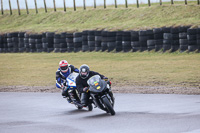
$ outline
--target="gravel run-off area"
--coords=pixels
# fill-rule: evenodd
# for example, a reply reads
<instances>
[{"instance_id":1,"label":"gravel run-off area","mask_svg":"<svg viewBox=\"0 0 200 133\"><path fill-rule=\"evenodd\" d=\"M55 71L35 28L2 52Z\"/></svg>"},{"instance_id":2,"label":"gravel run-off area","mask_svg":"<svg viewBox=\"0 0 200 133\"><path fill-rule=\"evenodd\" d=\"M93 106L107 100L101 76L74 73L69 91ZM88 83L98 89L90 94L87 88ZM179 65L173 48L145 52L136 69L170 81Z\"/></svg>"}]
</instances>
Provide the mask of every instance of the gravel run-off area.
<instances>
[{"instance_id":1,"label":"gravel run-off area","mask_svg":"<svg viewBox=\"0 0 200 133\"><path fill-rule=\"evenodd\" d=\"M200 87L181 87L163 86L112 86L112 91L115 93L127 93L144 94L182 94L195 95L199 95L200 93ZM0 92L49 92L53 93L55 92L59 92L62 91L54 86L0 86Z\"/></svg>"}]
</instances>

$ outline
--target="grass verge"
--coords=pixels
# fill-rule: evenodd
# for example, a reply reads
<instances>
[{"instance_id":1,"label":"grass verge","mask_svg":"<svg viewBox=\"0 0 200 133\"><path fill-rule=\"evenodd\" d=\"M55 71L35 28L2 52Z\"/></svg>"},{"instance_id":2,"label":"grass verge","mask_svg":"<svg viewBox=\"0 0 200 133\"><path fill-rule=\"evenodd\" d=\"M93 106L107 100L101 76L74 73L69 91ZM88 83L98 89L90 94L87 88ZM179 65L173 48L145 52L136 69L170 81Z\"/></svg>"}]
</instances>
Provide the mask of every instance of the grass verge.
<instances>
[{"instance_id":1,"label":"grass verge","mask_svg":"<svg viewBox=\"0 0 200 133\"><path fill-rule=\"evenodd\" d=\"M112 80L114 86L130 86L134 85L145 86L157 86L161 85L170 86L200 87L200 70L199 72L200 64L200 54L194 53L153 53L147 52L139 53L141 52L131 53L116 53L96 52L92 52L86 53L81 52L77 53L12 53L0 54L0 86L16 86L20 85L31 86L50 86L55 85L55 73L58 67L58 62L63 59L66 59L71 64L79 68L80 65L84 64L88 64L90 67L90 69L98 72L108 77Z\"/></svg>"}]
</instances>

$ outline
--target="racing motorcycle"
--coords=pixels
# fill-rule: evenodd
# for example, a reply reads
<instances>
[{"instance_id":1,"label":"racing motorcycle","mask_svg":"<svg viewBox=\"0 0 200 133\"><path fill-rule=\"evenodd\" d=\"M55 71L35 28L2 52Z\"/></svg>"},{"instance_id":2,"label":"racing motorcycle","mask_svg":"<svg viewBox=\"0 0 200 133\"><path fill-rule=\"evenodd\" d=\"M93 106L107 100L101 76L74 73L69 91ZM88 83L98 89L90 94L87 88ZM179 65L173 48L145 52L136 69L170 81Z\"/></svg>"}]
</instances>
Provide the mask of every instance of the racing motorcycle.
<instances>
[{"instance_id":1,"label":"racing motorcycle","mask_svg":"<svg viewBox=\"0 0 200 133\"><path fill-rule=\"evenodd\" d=\"M114 105L115 99L112 92L109 84L107 84L107 82L101 79L102 78L98 75L94 75L96 76L92 76L90 79L89 78L87 82L89 86L89 90L91 97L92 102L95 106L96 107L97 107L107 112L108 113L112 114L110 115L115 115Z\"/></svg>"},{"instance_id":2,"label":"racing motorcycle","mask_svg":"<svg viewBox=\"0 0 200 133\"><path fill-rule=\"evenodd\" d=\"M78 73L71 73L66 79L66 85L68 86L67 89L69 95L71 99L73 104L79 109L82 109L83 107L81 103L80 96L77 90L75 81L77 76L78 76ZM93 107L94 106L90 105L87 107L89 111L92 111Z\"/></svg>"}]
</instances>

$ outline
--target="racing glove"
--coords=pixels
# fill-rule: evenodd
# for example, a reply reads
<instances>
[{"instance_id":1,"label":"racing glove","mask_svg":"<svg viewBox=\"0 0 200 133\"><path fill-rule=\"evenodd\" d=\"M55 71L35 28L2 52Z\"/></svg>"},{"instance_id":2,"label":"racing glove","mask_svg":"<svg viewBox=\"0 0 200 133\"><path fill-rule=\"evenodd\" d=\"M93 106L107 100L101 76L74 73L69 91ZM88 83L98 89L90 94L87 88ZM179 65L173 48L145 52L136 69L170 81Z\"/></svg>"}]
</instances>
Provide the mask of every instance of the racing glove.
<instances>
[{"instance_id":1,"label":"racing glove","mask_svg":"<svg viewBox=\"0 0 200 133\"><path fill-rule=\"evenodd\" d=\"M103 77L104 82L105 81L108 81L108 78L107 77Z\"/></svg>"},{"instance_id":2,"label":"racing glove","mask_svg":"<svg viewBox=\"0 0 200 133\"><path fill-rule=\"evenodd\" d=\"M87 93L89 90L88 86L87 88L86 86L84 89L83 87L83 92Z\"/></svg>"},{"instance_id":3,"label":"racing glove","mask_svg":"<svg viewBox=\"0 0 200 133\"><path fill-rule=\"evenodd\" d=\"M62 85L61 88L64 92L65 91L68 89L68 86L66 86Z\"/></svg>"}]
</instances>

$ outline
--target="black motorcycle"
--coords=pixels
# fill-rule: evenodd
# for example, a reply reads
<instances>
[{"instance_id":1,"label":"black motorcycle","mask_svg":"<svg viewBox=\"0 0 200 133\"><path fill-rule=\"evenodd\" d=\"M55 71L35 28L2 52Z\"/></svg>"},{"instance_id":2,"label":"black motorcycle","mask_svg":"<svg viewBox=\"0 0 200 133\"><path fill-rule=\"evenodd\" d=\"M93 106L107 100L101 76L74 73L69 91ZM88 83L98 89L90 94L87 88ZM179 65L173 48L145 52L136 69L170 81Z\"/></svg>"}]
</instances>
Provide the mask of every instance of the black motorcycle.
<instances>
[{"instance_id":1,"label":"black motorcycle","mask_svg":"<svg viewBox=\"0 0 200 133\"><path fill-rule=\"evenodd\" d=\"M114 106L115 99L112 92L109 84L107 84L107 82L101 79L102 78L98 75L94 75L96 76L91 77L87 82L89 86L89 89L92 100L92 103L97 107L107 112L108 113L112 114L110 115L115 115Z\"/></svg>"}]
</instances>

